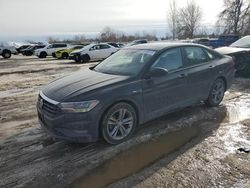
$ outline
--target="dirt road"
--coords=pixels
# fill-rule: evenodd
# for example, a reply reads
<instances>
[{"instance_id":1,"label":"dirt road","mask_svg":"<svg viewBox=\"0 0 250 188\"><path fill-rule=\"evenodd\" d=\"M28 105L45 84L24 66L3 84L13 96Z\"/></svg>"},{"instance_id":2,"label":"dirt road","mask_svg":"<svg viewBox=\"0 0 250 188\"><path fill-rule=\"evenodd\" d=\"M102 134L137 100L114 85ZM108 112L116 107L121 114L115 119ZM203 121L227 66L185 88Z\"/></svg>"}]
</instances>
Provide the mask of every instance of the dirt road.
<instances>
[{"instance_id":1,"label":"dirt road","mask_svg":"<svg viewBox=\"0 0 250 188\"><path fill-rule=\"evenodd\" d=\"M244 187L249 184L250 175L249 154L237 149L250 149L249 137L250 130L249 126L250 112L250 79L237 79L232 88L227 94L223 104L217 108L207 108L201 104L161 118L140 127L133 138L126 142L117 146L110 146L102 142L90 144L75 144L62 141L54 141L41 130L37 121L35 105L39 89L54 79L91 66L91 64L75 64L71 61L65 60L56 60L49 58L40 60L35 57L14 56L11 60L0 59L0 187L101 187L109 185L111 187L191 187L195 185L199 186Z\"/></svg>"}]
</instances>

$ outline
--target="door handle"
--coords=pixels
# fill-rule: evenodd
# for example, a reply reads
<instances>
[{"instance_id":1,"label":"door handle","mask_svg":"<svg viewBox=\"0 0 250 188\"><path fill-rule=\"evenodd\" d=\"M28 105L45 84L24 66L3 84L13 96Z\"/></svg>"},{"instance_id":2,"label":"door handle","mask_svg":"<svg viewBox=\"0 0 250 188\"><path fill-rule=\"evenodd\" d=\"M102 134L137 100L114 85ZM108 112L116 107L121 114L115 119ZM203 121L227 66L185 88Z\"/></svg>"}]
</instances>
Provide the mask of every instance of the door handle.
<instances>
[{"instance_id":1,"label":"door handle","mask_svg":"<svg viewBox=\"0 0 250 188\"><path fill-rule=\"evenodd\" d=\"M179 78L184 78L188 75L184 73L182 74L181 75L180 73Z\"/></svg>"},{"instance_id":2,"label":"door handle","mask_svg":"<svg viewBox=\"0 0 250 188\"><path fill-rule=\"evenodd\" d=\"M210 65L209 68L214 68L215 66L214 65Z\"/></svg>"}]
</instances>

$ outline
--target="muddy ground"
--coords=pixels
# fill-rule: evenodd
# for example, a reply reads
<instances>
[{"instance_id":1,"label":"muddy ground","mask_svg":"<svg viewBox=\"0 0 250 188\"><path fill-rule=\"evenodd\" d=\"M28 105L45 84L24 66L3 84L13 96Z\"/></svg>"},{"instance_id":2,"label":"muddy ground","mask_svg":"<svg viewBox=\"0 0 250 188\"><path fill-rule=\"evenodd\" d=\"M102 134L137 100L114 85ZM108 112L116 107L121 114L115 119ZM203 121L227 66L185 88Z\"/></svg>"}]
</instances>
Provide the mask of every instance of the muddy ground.
<instances>
[{"instance_id":1,"label":"muddy ground","mask_svg":"<svg viewBox=\"0 0 250 188\"><path fill-rule=\"evenodd\" d=\"M216 108L208 108L200 104L166 116L150 122L138 128L136 134L128 141L117 146L110 146L102 141L90 144L77 144L51 139L38 125L35 106L38 92L43 86L57 78L88 67L96 63L84 64L77 64L67 60L56 60L52 58L42 59L32 57L15 56L8 60L0 59L0 187L102 187L106 186L113 187L250 187L250 157L247 151L250 147L250 79L237 78L232 88L227 93L222 105Z\"/></svg>"}]
</instances>

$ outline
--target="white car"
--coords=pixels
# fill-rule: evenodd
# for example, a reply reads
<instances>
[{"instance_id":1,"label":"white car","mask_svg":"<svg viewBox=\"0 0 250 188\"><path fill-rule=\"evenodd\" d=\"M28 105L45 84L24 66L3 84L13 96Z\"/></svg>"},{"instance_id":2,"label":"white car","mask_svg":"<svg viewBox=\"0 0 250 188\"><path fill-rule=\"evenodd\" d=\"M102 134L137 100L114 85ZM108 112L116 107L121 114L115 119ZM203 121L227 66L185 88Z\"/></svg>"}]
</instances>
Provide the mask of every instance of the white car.
<instances>
[{"instance_id":1,"label":"white car","mask_svg":"<svg viewBox=\"0 0 250 188\"><path fill-rule=\"evenodd\" d=\"M117 48L108 44L104 43L99 43L101 44L92 44L88 45L83 48L82 49L71 52L69 59L73 59L77 62L82 61L80 62L85 62L97 60L105 59L111 55L119 50L119 48Z\"/></svg>"},{"instance_id":2,"label":"white car","mask_svg":"<svg viewBox=\"0 0 250 188\"><path fill-rule=\"evenodd\" d=\"M14 46L4 45L6 44L0 43L0 56L1 54L3 58L7 59L11 57L11 54L17 54L17 52Z\"/></svg>"},{"instance_id":3,"label":"white car","mask_svg":"<svg viewBox=\"0 0 250 188\"><path fill-rule=\"evenodd\" d=\"M67 44L60 43L58 44L52 44L48 45L43 48L35 50L34 54L38 57L41 58L46 58L48 56L52 56L52 54L59 50L64 49L69 47L69 45Z\"/></svg>"}]
</instances>

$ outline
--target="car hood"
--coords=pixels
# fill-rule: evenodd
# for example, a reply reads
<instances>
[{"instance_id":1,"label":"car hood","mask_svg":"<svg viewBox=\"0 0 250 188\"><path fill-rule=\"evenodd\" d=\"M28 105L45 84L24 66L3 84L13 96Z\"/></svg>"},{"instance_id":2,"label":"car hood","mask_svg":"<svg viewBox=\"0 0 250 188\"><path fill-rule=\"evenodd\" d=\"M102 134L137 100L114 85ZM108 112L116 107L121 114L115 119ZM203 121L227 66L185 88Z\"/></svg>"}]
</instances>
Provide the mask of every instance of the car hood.
<instances>
[{"instance_id":1,"label":"car hood","mask_svg":"<svg viewBox=\"0 0 250 188\"><path fill-rule=\"evenodd\" d=\"M42 90L42 93L49 98L58 102L65 102L74 100L74 98L78 98L79 100L83 100L87 93L97 89L100 88L125 80L129 78L128 76L125 76L106 74L94 71L88 69L83 71L79 71L69 76L64 77L55 81L51 83Z\"/></svg>"},{"instance_id":2,"label":"car hood","mask_svg":"<svg viewBox=\"0 0 250 188\"><path fill-rule=\"evenodd\" d=\"M84 50L81 49L79 50L75 50L71 52L72 54L79 53L80 53Z\"/></svg>"},{"instance_id":3,"label":"car hood","mask_svg":"<svg viewBox=\"0 0 250 188\"><path fill-rule=\"evenodd\" d=\"M222 47L215 49L216 51L220 53L225 55L237 53L242 52L250 51L250 48L246 48L232 47L228 46L230 47Z\"/></svg>"}]
</instances>

